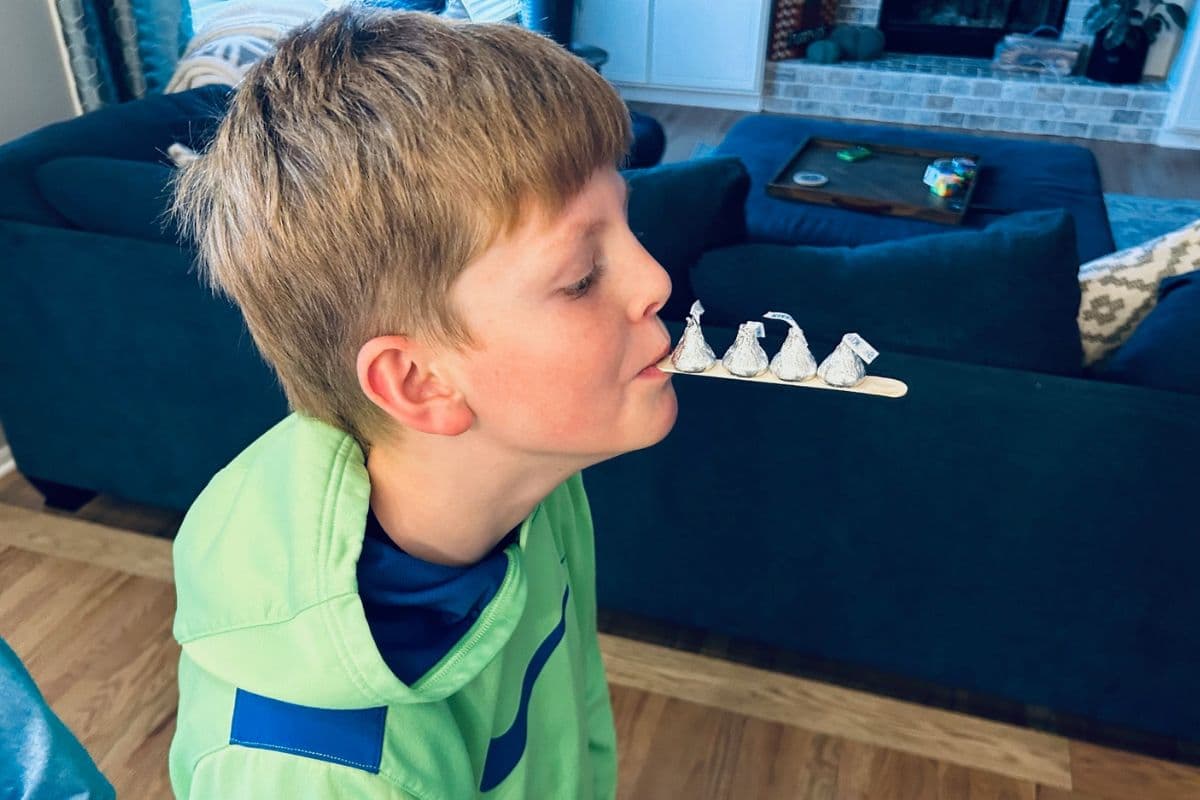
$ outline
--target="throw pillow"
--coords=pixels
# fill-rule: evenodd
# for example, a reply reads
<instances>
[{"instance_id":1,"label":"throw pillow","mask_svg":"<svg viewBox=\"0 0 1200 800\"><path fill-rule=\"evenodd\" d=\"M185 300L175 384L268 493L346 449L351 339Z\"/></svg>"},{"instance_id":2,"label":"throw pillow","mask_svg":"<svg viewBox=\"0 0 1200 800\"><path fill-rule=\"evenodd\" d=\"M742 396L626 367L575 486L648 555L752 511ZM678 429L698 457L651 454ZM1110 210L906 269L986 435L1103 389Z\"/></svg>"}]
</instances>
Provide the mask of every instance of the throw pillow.
<instances>
[{"instance_id":1,"label":"throw pillow","mask_svg":"<svg viewBox=\"0 0 1200 800\"><path fill-rule=\"evenodd\" d=\"M1200 395L1200 360L1194 349L1200 342L1200 270L1164 279L1157 296L1157 302L1125 343L1093 368L1093 374L1103 380L1191 393Z\"/></svg>"},{"instance_id":2,"label":"throw pillow","mask_svg":"<svg viewBox=\"0 0 1200 800\"><path fill-rule=\"evenodd\" d=\"M1079 322L1086 364L1093 364L1128 340L1138 325L1154 307L1160 282L1165 278L1200 269L1200 219L1189 225L1140 245L1090 262L1080 269L1081 295Z\"/></svg>"},{"instance_id":3,"label":"throw pillow","mask_svg":"<svg viewBox=\"0 0 1200 800\"><path fill-rule=\"evenodd\" d=\"M643 245L670 274L673 286L671 296L660 313L664 318L683 320L695 297L689 278L689 270L705 250L743 240L745 231L744 204L750 180L740 160L730 157L693 159L650 168L623 171L629 189L628 218L630 227Z\"/></svg>"},{"instance_id":4,"label":"throw pillow","mask_svg":"<svg viewBox=\"0 0 1200 800\"><path fill-rule=\"evenodd\" d=\"M237 85L250 67L270 52L281 38L292 29L324 14L327 9L323 0L227 0L205 17L179 60L166 92L173 93L208 85Z\"/></svg>"},{"instance_id":5,"label":"throw pillow","mask_svg":"<svg viewBox=\"0 0 1200 800\"><path fill-rule=\"evenodd\" d=\"M856 331L878 348L988 365L1070 375L1081 373L1081 353L1076 318L1079 296L1073 217L1061 210L1020 213L1003 219L985 229L923 236L850 248L758 244L733 247L706 253L691 273L692 284L707 310L703 322L731 327L775 309L793 315L810 339L823 346L837 341L844 332Z\"/></svg>"}]
</instances>

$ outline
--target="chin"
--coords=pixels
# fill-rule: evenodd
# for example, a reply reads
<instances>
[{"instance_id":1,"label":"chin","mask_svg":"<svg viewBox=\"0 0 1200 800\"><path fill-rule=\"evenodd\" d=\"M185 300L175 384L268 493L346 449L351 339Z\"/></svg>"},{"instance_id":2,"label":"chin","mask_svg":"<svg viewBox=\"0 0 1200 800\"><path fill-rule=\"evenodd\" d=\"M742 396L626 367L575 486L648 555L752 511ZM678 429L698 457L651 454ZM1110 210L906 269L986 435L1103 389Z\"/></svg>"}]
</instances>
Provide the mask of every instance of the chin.
<instances>
[{"instance_id":1,"label":"chin","mask_svg":"<svg viewBox=\"0 0 1200 800\"><path fill-rule=\"evenodd\" d=\"M663 393L658 401L647 415L644 435L638 443L623 452L642 449L652 446L663 440L672 430L678 416L678 406L675 392L671 384L667 383L663 388Z\"/></svg>"}]
</instances>

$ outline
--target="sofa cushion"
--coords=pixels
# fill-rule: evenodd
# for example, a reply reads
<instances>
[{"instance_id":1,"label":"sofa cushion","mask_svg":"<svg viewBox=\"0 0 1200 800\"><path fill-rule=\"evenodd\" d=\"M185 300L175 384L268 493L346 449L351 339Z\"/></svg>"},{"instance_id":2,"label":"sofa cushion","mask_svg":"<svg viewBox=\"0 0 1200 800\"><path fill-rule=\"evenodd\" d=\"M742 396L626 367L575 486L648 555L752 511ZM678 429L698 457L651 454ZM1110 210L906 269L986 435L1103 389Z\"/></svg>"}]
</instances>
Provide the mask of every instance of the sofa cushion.
<instances>
[{"instance_id":1,"label":"sofa cushion","mask_svg":"<svg viewBox=\"0 0 1200 800\"><path fill-rule=\"evenodd\" d=\"M92 157L57 158L42 165L35 173L38 187L47 201L72 224L86 231L156 241L175 242L174 228L167 223L166 210L170 200L170 181L174 173L173 169L156 163Z\"/></svg>"},{"instance_id":2,"label":"sofa cushion","mask_svg":"<svg viewBox=\"0 0 1200 800\"><path fill-rule=\"evenodd\" d=\"M1155 305L1160 284L1166 278L1200 269L1200 219L1188 225L1142 244L1085 264L1080 271L1081 290L1082 294L1079 321L1086 364L1093 364L1125 342Z\"/></svg>"},{"instance_id":3,"label":"sofa cushion","mask_svg":"<svg viewBox=\"0 0 1200 800\"><path fill-rule=\"evenodd\" d=\"M660 262L670 275L673 287L670 297L660 313L665 318L683 320L694 298L688 271L705 249L729 244L744 239L744 219L743 210L749 179L742 164L736 158L702 158L644 169L623 171L629 190L628 218L630 227L646 249Z\"/></svg>"},{"instance_id":4,"label":"sofa cushion","mask_svg":"<svg viewBox=\"0 0 1200 800\"><path fill-rule=\"evenodd\" d=\"M1081 373L1081 350L1076 317L1080 293L1076 275L1074 231L1071 218L1062 211L1040 211L1010 216L984 230L913 238L852 248L826 248L761 244L740 245L706 253L693 270L691 280L707 311L703 321L731 327L771 310L789 312L816 343L834 342L846 331L856 331L878 348L981 364L1068 375Z\"/></svg>"},{"instance_id":5,"label":"sofa cushion","mask_svg":"<svg viewBox=\"0 0 1200 800\"><path fill-rule=\"evenodd\" d=\"M766 194L766 186L805 139L812 136L979 154L982 171L963 226L982 229L1008 213L1044 209L1065 209L1074 217L1077 233L1077 265L1115 250L1095 158L1088 149L1074 145L995 138L941 131L905 129L878 125L855 125L790 116L752 115L734 125L716 150L717 155L736 155L744 161L752 181L746 209L748 238L752 241L828 246L855 245L957 230L954 226L890 216L874 216L855 211L776 198Z\"/></svg>"},{"instance_id":6,"label":"sofa cushion","mask_svg":"<svg viewBox=\"0 0 1200 800\"><path fill-rule=\"evenodd\" d=\"M1158 292L1157 303L1124 344L1092 369L1094 375L1103 380L1190 393L1200 395L1200 361L1194 349L1200 341L1200 270L1164 279Z\"/></svg>"}]
</instances>

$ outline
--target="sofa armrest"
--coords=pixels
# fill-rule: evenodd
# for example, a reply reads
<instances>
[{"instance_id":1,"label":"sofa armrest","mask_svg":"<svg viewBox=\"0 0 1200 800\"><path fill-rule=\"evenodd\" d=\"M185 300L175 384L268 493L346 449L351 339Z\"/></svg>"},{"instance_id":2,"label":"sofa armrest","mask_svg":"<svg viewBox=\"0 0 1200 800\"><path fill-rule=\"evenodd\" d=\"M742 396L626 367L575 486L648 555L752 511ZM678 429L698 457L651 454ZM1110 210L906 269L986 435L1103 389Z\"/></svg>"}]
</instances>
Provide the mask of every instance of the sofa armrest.
<instances>
[{"instance_id":1,"label":"sofa armrest","mask_svg":"<svg viewBox=\"0 0 1200 800\"><path fill-rule=\"evenodd\" d=\"M54 159L72 157L95 157L170 164L166 154L167 146L180 141L195 149L203 149L226 111L230 86L208 86L179 94L159 95L107 107L80 117L44 127L0 147L0 218L45 225L68 225L67 220L40 194L35 174L41 165Z\"/></svg>"},{"instance_id":2,"label":"sofa armrest","mask_svg":"<svg viewBox=\"0 0 1200 800\"><path fill-rule=\"evenodd\" d=\"M287 413L287 405L272 373L257 352L236 308L201 286L192 268L192 254L177 246L0 220L0 414L18 466L29 475L164 507L186 508L215 472L258 435Z\"/></svg>"}]
</instances>

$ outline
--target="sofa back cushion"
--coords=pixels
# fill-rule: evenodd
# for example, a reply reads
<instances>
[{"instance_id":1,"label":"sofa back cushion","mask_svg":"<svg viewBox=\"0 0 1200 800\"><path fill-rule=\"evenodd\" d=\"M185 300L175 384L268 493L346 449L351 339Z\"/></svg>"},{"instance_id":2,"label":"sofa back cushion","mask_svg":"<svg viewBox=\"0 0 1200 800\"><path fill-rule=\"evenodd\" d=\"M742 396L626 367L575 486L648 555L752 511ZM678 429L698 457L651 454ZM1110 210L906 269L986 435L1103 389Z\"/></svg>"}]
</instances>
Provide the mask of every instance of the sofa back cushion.
<instances>
[{"instance_id":1,"label":"sofa back cushion","mask_svg":"<svg viewBox=\"0 0 1200 800\"><path fill-rule=\"evenodd\" d=\"M153 162L93 157L71 157L50 160L36 170L36 182L43 197L72 225L86 231L111 235L172 243L176 242L176 230L167 217L174 168Z\"/></svg>"},{"instance_id":2,"label":"sofa back cushion","mask_svg":"<svg viewBox=\"0 0 1200 800\"><path fill-rule=\"evenodd\" d=\"M844 332L856 331L878 348L965 362L1067 375L1081 374L1082 355L1077 318L1080 299L1072 218L1061 210L1014 214L981 231L966 231L859 246L832 248L759 244L734 246L706 253L691 272L691 281L707 312L703 322L733 327L773 309L791 314L815 342L836 341Z\"/></svg>"},{"instance_id":3,"label":"sofa back cushion","mask_svg":"<svg viewBox=\"0 0 1200 800\"><path fill-rule=\"evenodd\" d=\"M706 249L743 241L745 228L744 205L750 179L740 161L731 157L696 159L649 168L623 171L629 190L628 219L630 227L650 254L654 256L670 275L673 287L670 297L660 313L664 318L682 320L695 298L689 278L689 271Z\"/></svg>"}]
</instances>

